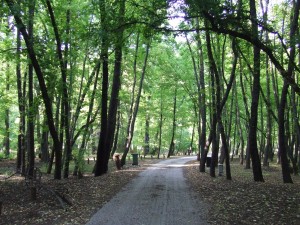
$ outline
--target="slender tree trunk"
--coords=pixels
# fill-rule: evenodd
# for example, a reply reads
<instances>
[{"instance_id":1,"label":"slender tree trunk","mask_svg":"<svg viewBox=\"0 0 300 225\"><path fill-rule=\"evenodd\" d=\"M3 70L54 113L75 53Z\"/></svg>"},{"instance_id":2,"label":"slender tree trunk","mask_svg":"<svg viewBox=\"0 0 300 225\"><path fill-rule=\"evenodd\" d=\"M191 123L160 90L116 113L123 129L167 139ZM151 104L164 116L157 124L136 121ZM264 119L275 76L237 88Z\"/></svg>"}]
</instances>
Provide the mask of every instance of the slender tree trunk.
<instances>
[{"instance_id":1,"label":"slender tree trunk","mask_svg":"<svg viewBox=\"0 0 300 225\"><path fill-rule=\"evenodd\" d=\"M10 154L10 111L8 106L7 109L5 111L5 132L4 145L5 151L4 151L6 159L7 158L8 158ZM9 64L7 64L8 69L7 67L6 78L6 92L8 95L10 88L10 77Z\"/></svg>"},{"instance_id":2,"label":"slender tree trunk","mask_svg":"<svg viewBox=\"0 0 300 225\"><path fill-rule=\"evenodd\" d=\"M233 69L232 69L229 81L227 85L227 87L220 104L220 108L219 112L222 113L222 111L227 100L235 78L235 69L237 62L238 55L235 47L233 47L233 51L235 56L233 60ZM213 130L211 129L207 140L205 144L203 158L201 155L200 165L199 170L200 168L200 172L205 172L205 165L206 159L210 144L211 144L213 136ZM235 46L235 45L236 44L232 45ZM211 125L214 126L214 124ZM217 122L216 120L215 123Z\"/></svg>"},{"instance_id":3,"label":"slender tree trunk","mask_svg":"<svg viewBox=\"0 0 300 225\"><path fill-rule=\"evenodd\" d=\"M132 141L136 118L138 112L140 99L145 75L146 71L146 68L149 54L150 44L151 41L149 39L149 42L146 47L146 51L145 56L144 63L140 80L138 92L135 102L134 107L132 114L133 115L130 115L131 120L128 125L127 130L127 138L125 142L125 149L121 159L121 164L122 166L125 165L126 161L126 157L129 151L130 146Z\"/></svg>"},{"instance_id":4,"label":"slender tree trunk","mask_svg":"<svg viewBox=\"0 0 300 225\"><path fill-rule=\"evenodd\" d=\"M176 108L177 104L177 86L175 86L174 102L173 111L173 119L172 134L169 150L167 157L168 158L173 155L174 155L175 147L175 142L174 138L175 140L176 126L176 114L177 106Z\"/></svg>"},{"instance_id":5,"label":"slender tree trunk","mask_svg":"<svg viewBox=\"0 0 300 225\"><path fill-rule=\"evenodd\" d=\"M24 167L25 166L22 159L24 156L23 152L25 151L24 137L25 119L24 121L25 110L25 106L22 88L21 64L20 60L21 48L21 34L19 30L19 28L17 28L17 61L16 70L17 80L18 98L18 102L20 118L19 128L18 141L17 162L17 171L20 171L21 173L25 173L23 166Z\"/></svg>"},{"instance_id":6,"label":"slender tree trunk","mask_svg":"<svg viewBox=\"0 0 300 225\"><path fill-rule=\"evenodd\" d=\"M47 89L41 68L36 56L36 54L32 45L25 26L19 15L18 7L12 2L8 0L6 0L6 2L9 7L9 8L13 15L23 37L27 47L27 51L30 58L33 66L35 70L39 83L43 99L45 105L46 113L48 121L49 130L53 139L54 147L56 153L62 152L61 151L61 146L56 129L54 123L52 110L51 103L48 93ZM59 180L61 176L60 173L60 169L59 167L55 174L55 178ZM61 159L57 157L58 164L61 164L59 160Z\"/></svg>"},{"instance_id":7,"label":"slender tree trunk","mask_svg":"<svg viewBox=\"0 0 300 225\"><path fill-rule=\"evenodd\" d=\"M144 145L145 143L144 148L144 157L149 153L150 149L149 143L150 139L149 131L150 127L150 118L149 114L146 115L145 128L145 134L144 141L145 141Z\"/></svg>"},{"instance_id":8,"label":"slender tree trunk","mask_svg":"<svg viewBox=\"0 0 300 225\"><path fill-rule=\"evenodd\" d=\"M35 164L34 140L34 121L35 115L33 101L33 66L29 59L28 58L29 63L28 68L28 93L29 107L28 120L27 139L27 143L28 149L27 147L28 155L28 174L32 179L33 177L33 172ZM30 0L29 3L28 8L29 12L28 13L29 17L28 22L28 34L30 41L30 43L33 47L33 25L35 6L35 0ZM35 200L36 196L32 196L33 200Z\"/></svg>"},{"instance_id":9,"label":"slender tree trunk","mask_svg":"<svg viewBox=\"0 0 300 225\"><path fill-rule=\"evenodd\" d=\"M215 170L216 164L218 160L217 135L217 104L216 93L215 88L216 90L215 77L218 76L218 72L217 67L214 59L212 51L210 34L207 30L206 32L206 42L209 61L210 66L211 82L211 87L212 95L211 93L212 109L212 121L211 125L212 145L212 152L210 168L210 175L211 177L215 177Z\"/></svg>"},{"instance_id":10,"label":"slender tree trunk","mask_svg":"<svg viewBox=\"0 0 300 225\"><path fill-rule=\"evenodd\" d=\"M288 81L289 80L285 79L281 94L281 98L279 107L278 112L278 120L279 126L278 130L279 142L279 152L281 161L283 180L284 183L293 183L289 170L289 165L287 157L287 153L285 139L286 139L285 128L285 124L284 120L285 114L285 110L286 104L289 85ZM294 67L295 51L295 39L295 35L297 31L298 27L299 12L300 6L300 1L298 0L294 2L293 8L293 12L294 14L292 18L290 32L290 38L291 42L290 49L290 55L287 73L288 77L292 77Z\"/></svg>"},{"instance_id":11,"label":"slender tree trunk","mask_svg":"<svg viewBox=\"0 0 300 225\"><path fill-rule=\"evenodd\" d=\"M257 130L258 112L258 108L260 88L260 49L255 46L253 47L254 57L253 75L252 96L251 111L249 131L248 138L248 142L249 152L251 157L252 163L254 180L260 182L264 181L261 168L261 164L258 152L257 141ZM250 0L250 12L252 20L252 32L254 37L258 39L258 29L257 25L254 21L257 19L256 12L255 0Z\"/></svg>"},{"instance_id":12,"label":"slender tree trunk","mask_svg":"<svg viewBox=\"0 0 300 225\"><path fill-rule=\"evenodd\" d=\"M115 135L114 141L112 149L110 156L112 158L114 154L115 154L117 150L118 142L119 135L121 124L121 114L119 110L117 113L117 125Z\"/></svg>"},{"instance_id":13,"label":"slender tree trunk","mask_svg":"<svg viewBox=\"0 0 300 225\"><path fill-rule=\"evenodd\" d=\"M83 133L82 141L79 149L78 158L77 157L76 165L78 169L78 177L81 178L83 177L83 171L84 157L85 149L87 141L89 134L89 125L91 118L92 113L94 106L94 101L96 93L98 81L99 74L100 68L100 62L98 62L97 65L95 73L95 77L93 89L90 100L89 108L87 117L86 121L86 125L84 130Z\"/></svg>"},{"instance_id":14,"label":"slender tree trunk","mask_svg":"<svg viewBox=\"0 0 300 225\"><path fill-rule=\"evenodd\" d=\"M49 140L48 142L49 131L48 131L46 118L44 118L44 120L42 128L42 132L40 152L41 152L41 161L47 163L48 163L50 158L49 153Z\"/></svg>"},{"instance_id":15,"label":"slender tree trunk","mask_svg":"<svg viewBox=\"0 0 300 225\"><path fill-rule=\"evenodd\" d=\"M71 132L70 134L70 109L69 96L67 84L67 76L68 60L67 60L69 52L69 45L70 39L69 41L70 31L70 15L71 13L69 7L66 14L66 33L67 39L65 45L65 53L64 51L65 56L63 60L62 53L61 54L61 59L60 59L63 63L62 75L63 79L64 104L65 114L64 113L65 119L65 132L66 140L65 144L66 146L65 153L64 172L63 170L64 175L63 176L64 178L68 178L69 174L69 167L70 161L72 157ZM70 0L69 0L68 4L70 5ZM70 81L70 88L72 83Z\"/></svg>"},{"instance_id":16,"label":"slender tree trunk","mask_svg":"<svg viewBox=\"0 0 300 225\"><path fill-rule=\"evenodd\" d=\"M279 148L279 152L280 160L282 168L283 182L286 183L293 183L292 179L290 175L289 164L287 156L287 151L286 146L287 146L285 134L285 127L284 123L285 113L286 101L288 90L289 85L288 85L287 81L284 81L284 85L282 89L281 96L280 106L278 110L278 122L279 126L278 128Z\"/></svg>"},{"instance_id":17,"label":"slender tree trunk","mask_svg":"<svg viewBox=\"0 0 300 225\"><path fill-rule=\"evenodd\" d=\"M65 138L66 140L65 145L66 157L66 161L64 173L64 178L68 177L69 166L69 162L71 155L70 131L69 124L69 114L70 108L69 110L67 83L67 60L64 60L62 51L62 47L61 38L58 29L52 6L49 0L46 1L46 2L51 22L54 32L56 43L56 51L59 61L62 79L62 105L61 116L62 114L61 123L61 131L64 127ZM56 158L55 163L55 170L56 170L55 174L61 173L62 161L61 159L62 155L62 151L58 152L57 150L55 157ZM70 19L69 10L67 13L67 36L68 34L68 24ZM62 145L63 139L63 135L61 135L60 141ZM68 47L66 47L64 51L68 52ZM60 179L61 175L56 179Z\"/></svg>"},{"instance_id":18,"label":"slender tree trunk","mask_svg":"<svg viewBox=\"0 0 300 225\"><path fill-rule=\"evenodd\" d=\"M160 113L159 128L159 139L158 150L157 157L159 160L161 152L162 136L162 130L163 122L163 118L162 109L163 111L162 102L162 90L160 90Z\"/></svg>"}]
</instances>

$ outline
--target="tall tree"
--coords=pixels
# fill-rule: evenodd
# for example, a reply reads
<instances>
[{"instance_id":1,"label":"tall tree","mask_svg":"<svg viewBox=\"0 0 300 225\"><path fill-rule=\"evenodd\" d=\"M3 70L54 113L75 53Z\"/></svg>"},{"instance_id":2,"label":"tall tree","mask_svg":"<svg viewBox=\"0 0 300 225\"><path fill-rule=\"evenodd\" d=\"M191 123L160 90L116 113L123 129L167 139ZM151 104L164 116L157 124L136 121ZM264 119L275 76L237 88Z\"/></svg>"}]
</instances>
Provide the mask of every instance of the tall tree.
<instances>
[{"instance_id":1,"label":"tall tree","mask_svg":"<svg viewBox=\"0 0 300 225\"><path fill-rule=\"evenodd\" d=\"M108 29L108 18L106 10L106 0L101 0L99 1L101 24L102 28L101 47L101 53L100 58L102 62L102 87L101 110L101 124L99 141L97 153L97 160L95 166L95 176L99 176L106 173L107 169L105 153L107 133L107 123L108 125L107 116L107 111L108 89L108 77L109 73L108 68L108 49L109 45L108 34L107 35Z\"/></svg>"},{"instance_id":2,"label":"tall tree","mask_svg":"<svg viewBox=\"0 0 300 225\"><path fill-rule=\"evenodd\" d=\"M251 95L252 96L251 111L249 130L248 139L248 147L252 162L254 180L262 182L264 181L261 168L261 164L258 152L257 141L257 134L258 108L260 88L260 49L254 45L253 50L253 62L254 60L253 69L253 83ZM249 0L250 8L250 13L252 28L252 33L254 40L258 39L258 29L256 7L255 0Z\"/></svg>"},{"instance_id":3,"label":"tall tree","mask_svg":"<svg viewBox=\"0 0 300 225\"><path fill-rule=\"evenodd\" d=\"M33 98L33 93L34 89L33 84L33 65L29 58L28 60L29 63L28 68L28 101L29 109L28 118L27 141L28 163L28 174L32 179L33 177L33 173L35 162L34 141L34 120L35 116ZM29 0L28 3L28 34L30 41L30 45L34 46L33 39L33 28L35 5L35 0ZM35 193L35 191L31 192L33 193L32 198L35 199L36 197L34 193Z\"/></svg>"},{"instance_id":4,"label":"tall tree","mask_svg":"<svg viewBox=\"0 0 300 225\"><path fill-rule=\"evenodd\" d=\"M22 89L22 85L21 66L21 36L20 29L21 28L17 27L17 41L16 39L17 45L16 53L17 58L16 71L17 82L18 98L18 104L20 117L19 128L18 140L17 161L17 171L20 171L21 173L25 173L25 162L24 164L25 156L25 141L24 137L25 129L25 110L24 93Z\"/></svg>"},{"instance_id":5,"label":"tall tree","mask_svg":"<svg viewBox=\"0 0 300 225\"><path fill-rule=\"evenodd\" d=\"M43 99L45 106L49 129L53 140L54 146L54 151L57 157L54 178L59 180L61 177L61 162L59 156L60 151L61 153L61 146L56 129L54 122L51 103L42 70L38 60L37 61L37 56L33 46L30 41L30 38L27 31L25 26L20 16L20 12L18 10L19 6L17 6L13 1L6 0L6 2L21 32L27 47L27 52L29 56L36 73L39 83Z\"/></svg>"},{"instance_id":6,"label":"tall tree","mask_svg":"<svg viewBox=\"0 0 300 225\"><path fill-rule=\"evenodd\" d=\"M176 119L177 103L177 87L175 83L174 101L173 106L173 116L172 131L170 144L168 153L167 157L169 158L170 156L174 155L175 147L175 136L177 124Z\"/></svg>"},{"instance_id":7,"label":"tall tree","mask_svg":"<svg viewBox=\"0 0 300 225\"><path fill-rule=\"evenodd\" d=\"M279 126L278 130L279 146L279 151L281 162L283 179L284 183L293 183L289 170L289 165L287 157L287 148L286 150L287 142L286 144L285 112L287 97L289 85L287 79L285 79L281 93L281 98L279 107L278 112L278 122ZM290 37L290 46L289 59L287 75L288 77L292 77L293 73L294 66L295 52L295 35L297 31L298 27L298 23L300 6L300 1L298 0L293 2L293 14L292 18L289 39Z\"/></svg>"},{"instance_id":8,"label":"tall tree","mask_svg":"<svg viewBox=\"0 0 300 225\"><path fill-rule=\"evenodd\" d=\"M148 40L148 42L146 46L146 50L145 55L143 67L141 74L140 80L138 88L138 92L136 98L134 99L135 98L132 99L134 102L132 113L130 116L130 119L127 128L127 132L125 144L125 149L121 159L121 164L122 166L125 165L126 161L126 157L129 151L131 144L133 136L133 132L134 132L136 118L138 113L141 95L143 87L144 80L146 72L148 57L149 56L150 42L152 41Z\"/></svg>"}]
</instances>

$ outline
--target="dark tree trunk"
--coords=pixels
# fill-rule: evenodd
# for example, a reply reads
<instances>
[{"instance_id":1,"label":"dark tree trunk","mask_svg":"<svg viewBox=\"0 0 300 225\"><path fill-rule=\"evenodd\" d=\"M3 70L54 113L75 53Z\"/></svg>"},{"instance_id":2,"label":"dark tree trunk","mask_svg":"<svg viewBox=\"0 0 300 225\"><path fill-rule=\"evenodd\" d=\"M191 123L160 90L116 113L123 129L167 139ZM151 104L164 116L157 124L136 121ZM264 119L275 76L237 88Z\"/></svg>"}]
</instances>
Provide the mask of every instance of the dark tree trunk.
<instances>
[{"instance_id":1,"label":"dark tree trunk","mask_svg":"<svg viewBox=\"0 0 300 225\"><path fill-rule=\"evenodd\" d=\"M113 82L111 91L111 95L108 115L107 133L105 151L104 159L105 167L104 173L107 173L108 168L108 164L109 158L113 143L116 126L117 111L118 107L119 97L119 93L121 85L122 68L122 57L123 53L122 49L123 45L123 32L124 32L123 28L118 31L117 40L118 38L118 40L116 44L115 55L114 74L113 78ZM124 22L125 10L125 1L120 1L119 18L119 24L122 24Z\"/></svg>"},{"instance_id":2,"label":"dark tree trunk","mask_svg":"<svg viewBox=\"0 0 300 225\"><path fill-rule=\"evenodd\" d=\"M145 156L149 153L150 149L149 143L150 139L149 131L150 127L150 118L149 114L146 115L145 130L145 134L144 141L145 139L144 152L144 156Z\"/></svg>"},{"instance_id":3,"label":"dark tree trunk","mask_svg":"<svg viewBox=\"0 0 300 225\"><path fill-rule=\"evenodd\" d=\"M25 111L25 106L22 88L21 64L20 60L21 48L21 34L19 30L19 28L17 28L17 58L16 73L17 79L18 99L18 103L20 118L19 129L18 140L17 161L17 171L20 171L21 173L25 173L24 168L25 167L23 158L24 156L23 152L25 151L24 137L25 127L25 117L24 119Z\"/></svg>"},{"instance_id":4,"label":"dark tree trunk","mask_svg":"<svg viewBox=\"0 0 300 225\"><path fill-rule=\"evenodd\" d=\"M161 100L160 109L160 113L159 128L159 138L158 142L159 140L158 149L157 157L159 160L161 151L162 135L162 129L163 121L162 106L162 94L161 96Z\"/></svg>"},{"instance_id":5,"label":"dark tree trunk","mask_svg":"<svg viewBox=\"0 0 300 225\"><path fill-rule=\"evenodd\" d=\"M65 119L65 134L66 138L65 147L66 145L65 153L64 172L63 170L64 175L63 176L64 178L68 178L69 174L69 167L70 161L72 157L71 132L70 134L70 109L69 96L67 82L67 76L68 60L67 60L69 52L69 46L70 24L70 9L68 9L66 15L66 33L67 39L65 45L65 53L64 51L65 56L63 60L62 51L60 54L59 52L59 57L62 62L61 66L63 66L62 70L61 68L62 74L64 99ZM57 34L57 44L61 42L60 41L58 33ZM61 44L56 47L62 47ZM70 84L70 88L71 86L71 82L69 82ZM70 0L68 4L70 5ZM56 23L52 24L55 25Z\"/></svg>"},{"instance_id":6,"label":"dark tree trunk","mask_svg":"<svg viewBox=\"0 0 300 225\"><path fill-rule=\"evenodd\" d=\"M231 180L232 179L231 174L230 163L230 159L229 150L227 144L227 139L226 137L224 128L220 117L219 118L219 124L221 136L224 152L225 156L226 172L226 178L227 180Z\"/></svg>"},{"instance_id":7,"label":"dark tree trunk","mask_svg":"<svg viewBox=\"0 0 300 225\"><path fill-rule=\"evenodd\" d=\"M294 14L292 18L290 32L291 45L290 46L290 55L287 74L288 77L285 79L281 94L281 99L278 111L278 120L279 126L278 130L279 142L279 153L281 161L283 180L284 183L293 183L289 170L289 165L287 157L287 151L286 147L287 145L285 142L286 135L285 132L285 120L284 122L285 114L285 110L286 104L289 85L288 80L287 78L291 78L293 73L294 66L295 52L295 39L295 35L297 31L298 27L299 12L300 6L300 1L298 0L294 2L293 9Z\"/></svg>"},{"instance_id":8,"label":"dark tree trunk","mask_svg":"<svg viewBox=\"0 0 300 225\"><path fill-rule=\"evenodd\" d=\"M198 102L199 102L200 109L199 116L201 115L201 133L200 130L200 120L199 123L199 136L200 134L199 143L199 149L200 147L199 158L200 156L202 159L202 154L203 156L205 151L206 127L207 120L206 115L206 101L205 86L205 82L204 63L204 59L200 34L199 30L198 32L197 30L197 46L199 50L199 67L200 65L199 74L199 82L200 90L201 90ZM197 21L197 26L199 26L199 21ZM204 168L205 170L205 165Z\"/></svg>"},{"instance_id":9,"label":"dark tree trunk","mask_svg":"<svg viewBox=\"0 0 300 225\"><path fill-rule=\"evenodd\" d=\"M43 162L48 163L49 161L50 156L49 155L49 139L48 141L49 132L47 126L47 122L45 117L44 120L42 131L41 144L40 150L41 158L42 163Z\"/></svg>"},{"instance_id":10,"label":"dark tree trunk","mask_svg":"<svg viewBox=\"0 0 300 225\"><path fill-rule=\"evenodd\" d=\"M33 175L33 172L35 164L34 140L34 121L35 115L33 101L33 66L29 59L28 58L29 63L28 68L28 101L29 99L28 106L29 104L28 117L27 139L28 169L28 174L32 179ZM28 34L30 43L32 46L34 45L33 40L33 25L35 6L35 0L31 0L33 1L29 1L29 6L28 4L29 9L28 30ZM32 195L33 199L37 197Z\"/></svg>"},{"instance_id":11,"label":"dark tree trunk","mask_svg":"<svg viewBox=\"0 0 300 225\"><path fill-rule=\"evenodd\" d=\"M7 158L8 158L10 154L10 111L8 107L5 111L5 130L4 145L5 151L4 151L6 159ZM8 69L7 67L6 80L6 92L8 95L10 88L10 75L9 68ZM8 68L9 66L9 64L8 63Z\"/></svg>"},{"instance_id":12,"label":"dark tree trunk","mask_svg":"<svg viewBox=\"0 0 300 225\"><path fill-rule=\"evenodd\" d=\"M286 100L289 86L287 82L285 80L284 85L281 93L281 97L280 106L278 110L278 122L279 126L278 128L279 148L279 152L280 160L282 168L283 182L286 183L293 183L290 173L289 164L287 156L287 151L286 146L287 146L285 134L285 121L284 123L285 114Z\"/></svg>"},{"instance_id":13,"label":"dark tree trunk","mask_svg":"<svg viewBox=\"0 0 300 225\"><path fill-rule=\"evenodd\" d=\"M174 142L176 130L176 114L177 106L176 108L177 104L177 86L175 86L174 102L173 111L173 119L172 134L169 150L167 157L168 158L173 155L174 155L175 147L175 142Z\"/></svg>"},{"instance_id":14,"label":"dark tree trunk","mask_svg":"<svg viewBox=\"0 0 300 225\"><path fill-rule=\"evenodd\" d=\"M101 127L97 153L97 160L95 166L95 176L99 176L105 173L106 169L104 156L105 152L105 142L107 134L107 114L108 86L108 47L107 49L106 47L102 49L101 54L101 60L103 61L102 66L102 88L101 109ZM106 40L104 41L103 39L103 46L107 45L105 44Z\"/></svg>"},{"instance_id":15,"label":"dark tree trunk","mask_svg":"<svg viewBox=\"0 0 300 225\"><path fill-rule=\"evenodd\" d=\"M105 173L106 169L105 160L105 143L107 135L107 111L108 89L108 73L109 75L108 66L108 44L107 23L106 0L100 0L99 4L101 16L101 21L103 32L102 31L101 56L100 56L102 63L102 87L101 110L101 124L99 142L97 152L97 160L95 166L94 173L95 171L95 176L99 176Z\"/></svg>"},{"instance_id":16,"label":"dark tree trunk","mask_svg":"<svg viewBox=\"0 0 300 225\"><path fill-rule=\"evenodd\" d=\"M112 85L110 102L108 115L106 136L105 136L103 149L101 153L101 158L99 162L101 169L98 170L98 175L101 175L108 172L108 163L111 150L113 143L115 131L116 123L117 112L119 92L121 84L121 78L122 70L121 72L122 60L122 56L123 36L124 28L122 25L118 32L117 37L115 52L115 59L114 70L113 81ZM118 18L118 22L120 25L124 23L125 9L125 1L120 1L119 3L120 5Z\"/></svg>"},{"instance_id":17,"label":"dark tree trunk","mask_svg":"<svg viewBox=\"0 0 300 225\"><path fill-rule=\"evenodd\" d=\"M114 141L111 153L110 156L111 154L111 159L117 150L118 142L119 135L121 124L121 114L119 110L117 113L117 125L115 135Z\"/></svg>"},{"instance_id":18,"label":"dark tree trunk","mask_svg":"<svg viewBox=\"0 0 300 225\"><path fill-rule=\"evenodd\" d=\"M187 36L186 35L186 40L188 45L192 60L193 64L195 79L197 87L198 95L198 103L199 113L196 112L196 116L198 113L198 136L199 134L198 143L198 156L197 158L200 162L200 157L205 154L204 153L205 149L206 127L206 102L205 89L204 68L204 63L202 46L200 33L199 28L199 21L200 20L196 19L196 24L197 28L196 35L198 59L198 63L197 63Z\"/></svg>"},{"instance_id":19,"label":"dark tree trunk","mask_svg":"<svg viewBox=\"0 0 300 225\"><path fill-rule=\"evenodd\" d=\"M257 181L262 182L264 181L261 168L261 164L258 152L257 141L257 132L258 112L258 108L260 88L260 49L254 45L253 49L254 55L253 75L252 96L251 111L249 131L248 138L248 143L249 153L251 157L252 163L254 180ZM257 25L254 21L257 19L256 12L255 0L250 0L250 12L252 20L252 32L254 37L258 38L258 29Z\"/></svg>"},{"instance_id":20,"label":"dark tree trunk","mask_svg":"<svg viewBox=\"0 0 300 225\"><path fill-rule=\"evenodd\" d=\"M51 3L47 0L46 2L48 10L55 36L56 44L56 51L59 61L62 79L62 104L61 117L62 115L61 122L61 131L63 132L64 127L65 138L66 140L65 145L66 157L65 162L66 160L64 171L64 178L67 178L69 173L69 161L71 157L71 150L72 152L70 138L69 118L69 114L70 108L69 110L67 83L67 61L63 59L62 46L57 24L55 18ZM56 151L55 159L55 170L56 170L55 174L61 173L62 161L61 159L62 155L62 151ZM69 26L70 15L67 15L67 28ZM61 135L60 144L62 144L63 140L63 135ZM60 179L62 174L60 174L56 179ZM66 47L64 51L68 52L68 47ZM67 30L67 36L69 31L68 32L69 27ZM68 14L71 12L67 13Z\"/></svg>"},{"instance_id":21,"label":"dark tree trunk","mask_svg":"<svg viewBox=\"0 0 300 225\"><path fill-rule=\"evenodd\" d=\"M47 89L41 68L38 61L33 47L30 42L30 39L27 32L24 24L19 16L18 7L12 2L8 0L6 0L7 5L9 6L10 10L14 17L18 27L19 27L20 31L22 34L27 47L27 51L30 58L33 66L35 70L39 83L43 99L45 105L46 113L48 121L49 130L53 139L55 152L57 153L61 152L61 146L56 129L54 123L52 110L51 103L48 93ZM56 180L61 178L61 173L60 175L61 167L57 168L54 178L55 176ZM61 165L61 158L57 157L56 159L56 163L60 165Z\"/></svg>"}]
</instances>

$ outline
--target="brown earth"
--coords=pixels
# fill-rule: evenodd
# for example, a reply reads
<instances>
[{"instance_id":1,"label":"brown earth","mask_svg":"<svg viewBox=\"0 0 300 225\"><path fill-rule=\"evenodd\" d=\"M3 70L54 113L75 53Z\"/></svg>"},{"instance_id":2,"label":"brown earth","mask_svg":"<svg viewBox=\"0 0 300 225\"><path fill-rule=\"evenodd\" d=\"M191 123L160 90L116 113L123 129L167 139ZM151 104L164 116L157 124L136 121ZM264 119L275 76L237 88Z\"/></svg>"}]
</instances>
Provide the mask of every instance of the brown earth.
<instances>
[{"instance_id":1,"label":"brown earth","mask_svg":"<svg viewBox=\"0 0 300 225\"><path fill-rule=\"evenodd\" d=\"M100 208L128 183L133 178L141 171L145 169L150 165L159 161L153 159L139 160L139 166L126 166L123 170L117 171L113 162L110 162L110 172L100 177L95 178L91 174L87 174L81 179L72 176L68 179L57 180L53 180L51 176L43 174L42 179L42 188L37 191L37 201L30 201L30 189L26 184L23 177L16 175L6 180L8 174L2 171L12 170L15 162L0 161L0 202L3 201L2 212L0 216L0 224L6 225L13 224L37 224L41 225L45 224L55 224L59 225L68 224L85 224L96 211ZM210 205L209 212L206 218L212 224L300 224L300 180L299 176L293 176L294 184L283 184L281 179L280 168L278 165L272 165L268 168L263 168L265 183L252 182L252 170L246 170L237 163L232 163L232 181L227 181L225 176L215 178L211 178L208 173L202 173L198 172L198 162L192 161L184 168L184 172L191 187L199 196L202 200ZM65 204L64 209L53 193L49 190L55 191L65 197L71 205Z\"/></svg>"}]
</instances>

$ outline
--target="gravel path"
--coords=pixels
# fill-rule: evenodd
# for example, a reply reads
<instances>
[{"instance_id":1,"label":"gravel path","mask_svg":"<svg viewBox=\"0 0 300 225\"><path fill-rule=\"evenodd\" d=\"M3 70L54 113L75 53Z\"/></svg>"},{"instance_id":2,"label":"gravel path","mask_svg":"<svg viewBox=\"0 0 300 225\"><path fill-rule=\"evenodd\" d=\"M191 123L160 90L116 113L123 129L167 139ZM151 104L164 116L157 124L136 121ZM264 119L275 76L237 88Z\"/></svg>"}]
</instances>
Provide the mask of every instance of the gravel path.
<instances>
[{"instance_id":1,"label":"gravel path","mask_svg":"<svg viewBox=\"0 0 300 225\"><path fill-rule=\"evenodd\" d=\"M154 165L141 173L138 177L131 182L109 202L100 209L90 220L86 225L197 225L208 224L203 217L207 211L207 206L199 200L186 183L182 169L185 163L196 157L183 157L163 161Z\"/></svg>"}]
</instances>

